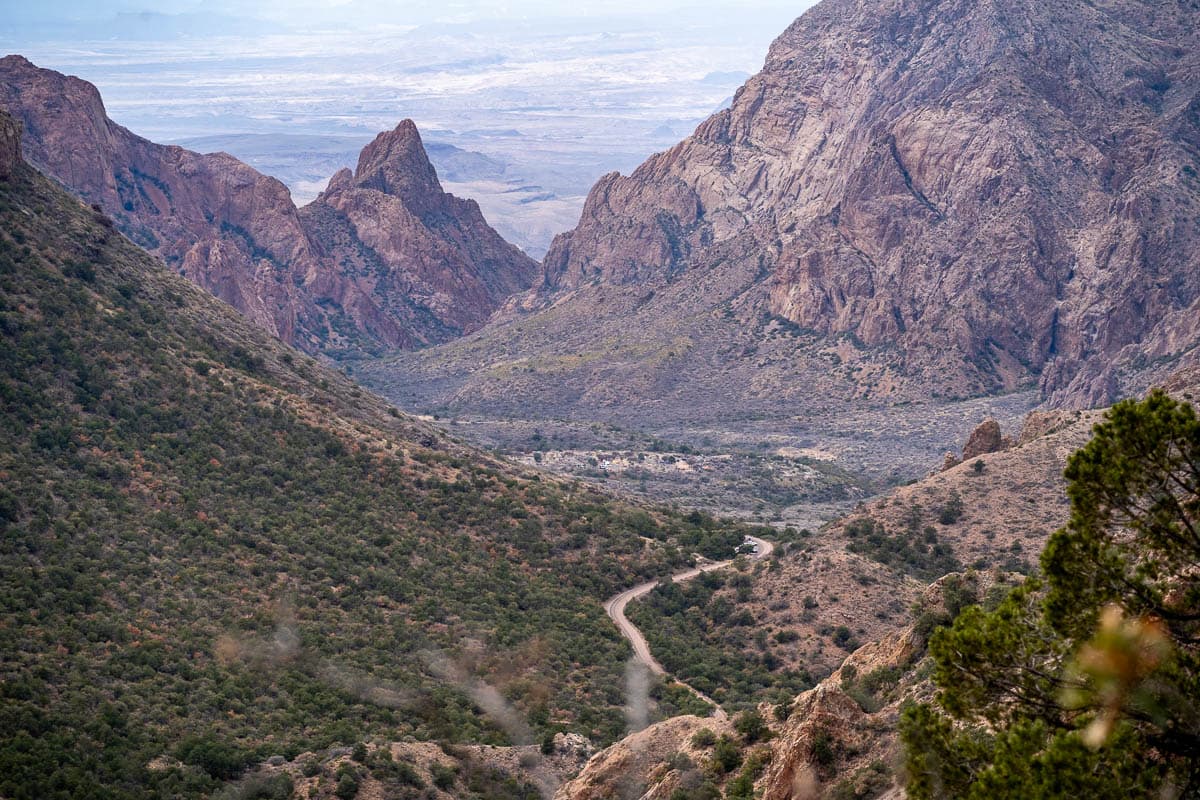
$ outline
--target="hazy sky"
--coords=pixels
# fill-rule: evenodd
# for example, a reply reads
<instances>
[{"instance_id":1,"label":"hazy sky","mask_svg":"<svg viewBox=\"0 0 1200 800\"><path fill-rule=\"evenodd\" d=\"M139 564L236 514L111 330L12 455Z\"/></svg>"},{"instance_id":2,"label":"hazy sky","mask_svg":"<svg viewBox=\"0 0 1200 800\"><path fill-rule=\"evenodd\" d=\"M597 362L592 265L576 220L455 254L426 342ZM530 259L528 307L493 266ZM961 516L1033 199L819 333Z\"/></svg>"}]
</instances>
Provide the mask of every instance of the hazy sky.
<instances>
[{"instance_id":1,"label":"hazy sky","mask_svg":"<svg viewBox=\"0 0 1200 800\"><path fill-rule=\"evenodd\" d=\"M624 15L649 15L684 10L692 14L709 10L716 14L732 14L779 19L793 18L813 2L790 0L630 0L487 0L443 0L439 2L380 0L260 0L248 3L235 0L172 0L168 2L148 2L144 0L44 0L34 3L5 3L8 24L35 22L40 23L102 19L121 13L195 14L202 13L253 18L290 26L316 24L419 24L431 22L459 22L493 18L530 18Z\"/></svg>"}]
</instances>

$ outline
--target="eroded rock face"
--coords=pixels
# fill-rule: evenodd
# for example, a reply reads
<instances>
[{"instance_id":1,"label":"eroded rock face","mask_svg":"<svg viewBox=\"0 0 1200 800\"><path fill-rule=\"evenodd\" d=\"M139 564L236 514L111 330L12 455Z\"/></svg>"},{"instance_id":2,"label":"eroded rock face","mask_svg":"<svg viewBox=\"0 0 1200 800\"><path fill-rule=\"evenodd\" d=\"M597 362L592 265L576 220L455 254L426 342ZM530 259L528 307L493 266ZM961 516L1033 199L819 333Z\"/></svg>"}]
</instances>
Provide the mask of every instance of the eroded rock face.
<instances>
[{"instance_id":1,"label":"eroded rock face","mask_svg":"<svg viewBox=\"0 0 1200 800\"><path fill-rule=\"evenodd\" d=\"M304 344L305 333L315 333L320 324L321 311L302 291L296 280L316 263L286 187L225 154L201 155L176 147L164 147L138 137L107 118L98 90L86 81L38 68L20 56L0 58L0 105L23 121L26 131L25 148L28 161L57 179L87 202L99 204L131 239L286 341Z\"/></svg>"},{"instance_id":2,"label":"eroded rock face","mask_svg":"<svg viewBox=\"0 0 1200 800\"><path fill-rule=\"evenodd\" d=\"M356 223L348 234L326 219L340 210L331 205L301 215L284 185L225 154L202 154L149 142L107 119L98 90L85 81L37 67L18 55L0 59L0 105L26 124L27 158L87 201L99 204L130 238L276 335L309 351L337 352L415 346L446 340L480 325L510 292L530 286L537 266L487 227L475 203L443 194L411 121L376 140L363 154L371 197L345 201ZM342 180L356 181L339 172L330 191Z\"/></svg>"},{"instance_id":3,"label":"eroded rock face","mask_svg":"<svg viewBox=\"0 0 1200 800\"><path fill-rule=\"evenodd\" d=\"M15 173L17 166L22 162L21 143L21 131L20 124L8 114L0 110L0 179L6 179Z\"/></svg>"},{"instance_id":4,"label":"eroded rock face","mask_svg":"<svg viewBox=\"0 0 1200 800\"><path fill-rule=\"evenodd\" d=\"M962 462L968 461L983 455L997 452L1004 448L1005 444L999 423L993 419L987 419L973 430L963 448Z\"/></svg>"},{"instance_id":5,"label":"eroded rock face","mask_svg":"<svg viewBox=\"0 0 1200 800\"><path fill-rule=\"evenodd\" d=\"M318 199L300 211L301 219L327 258L352 275L389 318L402 320L426 342L436 342L479 327L507 297L532 285L538 265L488 227L477 204L443 192L414 124L407 119L393 131L381 134L362 151L356 171L339 171Z\"/></svg>"},{"instance_id":6,"label":"eroded rock face","mask_svg":"<svg viewBox=\"0 0 1200 800\"><path fill-rule=\"evenodd\" d=\"M691 739L701 730L708 730L715 735L728 734L732 728L728 721L682 716L669 719L632 734L594 755L574 778L561 786L555 795L555 800L603 800L607 798L643 798L647 800L665 800L688 779L688 775L666 774L663 765L677 754L683 754L696 765L703 764L707 756L705 749L694 744Z\"/></svg>"},{"instance_id":7,"label":"eroded rock face","mask_svg":"<svg viewBox=\"0 0 1200 800\"><path fill-rule=\"evenodd\" d=\"M756 268L760 310L827 335L851 334L869 347L902 350L909 375L953 374L968 393L1039 381L1046 396L1059 405L1101 405L1121 389L1114 364L1136 365L1138 353L1170 358L1193 347L1200 275L1200 8L1190 3L962 0L826 0L802 16L773 44L763 70L739 91L730 109L711 117L687 140L647 161L630 176L606 175L591 192L578 228L557 238L544 262L547 286L559 294L598 281L619 285L694 280L687 275Z\"/></svg>"}]
</instances>

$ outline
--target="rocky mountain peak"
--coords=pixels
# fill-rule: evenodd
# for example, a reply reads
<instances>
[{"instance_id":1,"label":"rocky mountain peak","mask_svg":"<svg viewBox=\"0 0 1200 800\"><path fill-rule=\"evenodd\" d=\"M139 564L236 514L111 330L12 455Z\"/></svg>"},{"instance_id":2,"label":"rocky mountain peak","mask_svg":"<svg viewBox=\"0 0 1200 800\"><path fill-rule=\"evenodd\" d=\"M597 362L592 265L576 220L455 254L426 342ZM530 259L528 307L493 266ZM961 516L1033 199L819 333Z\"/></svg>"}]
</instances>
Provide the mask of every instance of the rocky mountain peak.
<instances>
[{"instance_id":1,"label":"rocky mountain peak","mask_svg":"<svg viewBox=\"0 0 1200 800\"><path fill-rule=\"evenodd\" d=\"M399 123L394 130L382 133L361 151L354 177L355 185L399 197L407 202L418 200L442 191L436 172L427 155L415 123L409 118Z\"/></svg>"},{"instance_id":2,"label":"rocky mountain peak","mask_svg":"<svg viewBox=\"0 0 1200 800\"><path fill-rule=\"evenodd\" d=\"M0 106L24 124L27 159L87 201L100 205L128 237L277 336L306 350L339 353L425 345L447 340L479 326L510 294L529 288L538 266L488 227L476 204L443 193L414 124L408 119L364 149L356 173L344 170L335 175L325 193L303 211L296 208L285 185L226 154L203 154L151 142L108 120L98 90L85 81L35 66L19 55L0 59Z\"/></svg>"},{"instance_id":3,"label":"rocky mountain peak","mask_svg":"<svg viewBox=\"0 0 1200 800\"><path fill-rule=\"evenodd\" d=\"M307 230L322 244L328 258L361 275L371 275L375 294L389 296L388 304L397 315L411 315L413 325L421 329L423 343L440 341L479 328L508 297L529 288L538 272L538 265L488 226L477 203L444 193L413 120L405 119L393 130L381 133L361 151L354 174L345 168L333 176L324 192L300 213ZM420 311L413 315L414 300Z\"/></svg>"},{"instance_id":4,"label":"rocky mountain peak","mask_svg":"<svg viewBox=\"0 0 1200 800\"><path fill-rule=\"evenodd\" d=\"M21 147L21 127L19 122L5 112L0 111L0 179L6 179L12 175L22 160Z\"/></svg>"},{"instance_id":5,"label":"rocky mountain peak","mask_svg":"<svg viewBox=\"0 0 1200 800\"><path fill-rule=\"evenodd\" d=\"M1192 348L1200 299L1196 218L1200 213L1200 7L1193 3L1152 4L1137 0L1038 2L1034 0L824 0L797 20L772 46L763 70L738 90L731 107L707 120L690 138L646 161L629 176L606 176L593 189L576 230L557 238L543 262L551 301L585 286L694 284L692 313L711 312L727 301L708 288L743 283L736 300L750 320L766 314L827 337L852 336L866 360L897 373L883 384L946 396L975 395L1039 382L1045 396L1060 405L1096 405L1136 388L1138 364L1182 358Z\"/></svg>"},{"instance_id":6,"label":"rocky mountain peak","mask_svg":"<svg viewBox=\"0 0 1200 800\"><path fill-rule=\"evenodd\" d=\"M348 188L354 185L354 173L348 168L342 168L332 176L325 190L322 194L328 194L343 189Z\"/></svg>"}]
</instances>

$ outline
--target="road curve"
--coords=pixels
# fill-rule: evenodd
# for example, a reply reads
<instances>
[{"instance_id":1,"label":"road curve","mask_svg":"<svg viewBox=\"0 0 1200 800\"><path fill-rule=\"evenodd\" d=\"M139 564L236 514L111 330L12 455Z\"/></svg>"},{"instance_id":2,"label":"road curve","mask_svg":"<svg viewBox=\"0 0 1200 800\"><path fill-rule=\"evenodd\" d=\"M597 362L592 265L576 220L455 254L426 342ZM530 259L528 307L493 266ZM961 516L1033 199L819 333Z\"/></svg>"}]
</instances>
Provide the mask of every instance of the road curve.
<instances>
[{"instance_id":1,"label":"road curve","mask_svg":"<svg viewBox=\"0 0 1200 800\"><path fill-rule=\"evenodd\" d=\"M627 619L625 612L628 603L651 592L662 581L659 579L643 583L619 593L605 602L604 607L606 612L632 646L638 659L654 674L665 675L666 671L651 653L647 641L638 628ZM673 584L687 581L703 573L723 569L733 564L735 559L709 563L669 576ZM757 537L746 537L757 545L757 551L751 556L751 560L760 560L770 555L774 548L772 543ZM717 716L725 716L718 703L695 688L680 682L703 700L713 705Z\"/></svg>"}]
</instances>

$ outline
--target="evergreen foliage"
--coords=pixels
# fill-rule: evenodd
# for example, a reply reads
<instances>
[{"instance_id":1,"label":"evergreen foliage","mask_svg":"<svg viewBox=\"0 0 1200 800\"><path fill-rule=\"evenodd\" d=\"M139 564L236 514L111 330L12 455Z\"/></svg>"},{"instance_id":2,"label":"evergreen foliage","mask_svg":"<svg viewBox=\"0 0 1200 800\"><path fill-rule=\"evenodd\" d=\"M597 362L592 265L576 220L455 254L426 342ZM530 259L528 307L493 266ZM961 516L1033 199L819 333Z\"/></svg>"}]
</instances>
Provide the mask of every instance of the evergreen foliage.
<instances>
[{"instance_id":1,"label":"evergreen foliage","mask_svg":"<svg viewBox=\"0 0 1200 800\"><path fill-rule=\"evenodd\" d=\"M951 627L936 631L929 642L939 691L937 705L915 705L905 710L901 730L907 753L909 795L914 798L1148 798L1200 796L1200 424L1192 408L1157 390L1144 401L1125 401L1113 407L1090 443L1071 458L1066 473L1072 512L1068 525L1053 535L1042 557L1043 578L1027 580L990 613L975 605L964 610Z\"/></svg>"}]
</instances>

